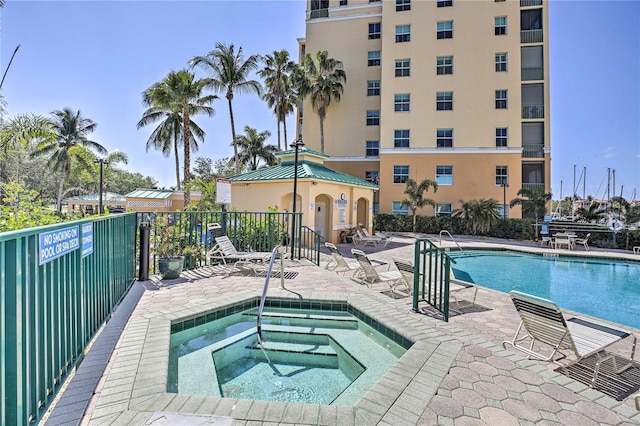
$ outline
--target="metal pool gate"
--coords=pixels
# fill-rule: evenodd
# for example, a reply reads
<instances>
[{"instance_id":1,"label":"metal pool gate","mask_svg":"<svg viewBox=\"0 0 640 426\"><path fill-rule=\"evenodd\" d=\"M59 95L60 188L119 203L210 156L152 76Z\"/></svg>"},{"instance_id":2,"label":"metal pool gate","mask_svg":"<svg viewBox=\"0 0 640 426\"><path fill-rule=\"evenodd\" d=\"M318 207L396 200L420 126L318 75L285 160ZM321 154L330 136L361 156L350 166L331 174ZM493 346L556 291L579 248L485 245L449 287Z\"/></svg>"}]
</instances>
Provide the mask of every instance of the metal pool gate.
<instances>
[{"instance_id":1,"label":"metal pool gate","mask_svg":"<svg viewBox=\"0 0 640 426\"><path fill-rule=\"evenodd\" d=\"M417 313L419 302L425 302L442 314L444 321L448 322L449 314L449 298L451 267L451 263L457 263L443 251L426 238L418 238L415 243L414 254L413 311Z\"/></svg>"}]
</instances>

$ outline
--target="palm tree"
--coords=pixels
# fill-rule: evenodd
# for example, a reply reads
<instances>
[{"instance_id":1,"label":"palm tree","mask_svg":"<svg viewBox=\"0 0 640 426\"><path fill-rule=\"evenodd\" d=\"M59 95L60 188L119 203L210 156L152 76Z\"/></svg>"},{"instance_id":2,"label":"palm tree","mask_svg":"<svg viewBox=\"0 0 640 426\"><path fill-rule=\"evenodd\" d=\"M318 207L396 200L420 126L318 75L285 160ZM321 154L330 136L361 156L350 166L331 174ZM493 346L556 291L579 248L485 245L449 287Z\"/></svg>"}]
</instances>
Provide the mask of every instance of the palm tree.
<instances>
[{"instance_id":1,"label":"palm tree","mask_svg":"<svg viewBox=\"0 0 640 426\"><path fill-rule=\"evenodd\" d=\"M278 139L278 150L281 150L280 123L283 122L284 132L284 146L287 146L286 116L293 112L297 99L292 80L293 76L298 69L297 64L289 59L289 52L285 50L273 51L273 55L267 55L263 58L265 66L258 74L265 79L266 92L263 96L269 107L273 109L277 119Z\"/></svg>"},{"instance_id":2,"label":"palm tree","mask_svg":"<svg viewBox=\"0 0 640 426\"><path fill-rule=\"evenodd\" d=\"M98 125L90 119L84 118L79 110L73 112L69 107L62 110L57 110L52 112L53 117L49 120L49 124L52 135L39 143L31 156L48 156L47 164L51 167L53 171L61 173L58 191L57 206L58 211L61 211L62 198L63 194L64 184L68 178L71 167L72 150L76 147L80 147L87 148L101 154L106 154L107 150L100 144L87 138L87 135L93 132Z\"/></svg>"},{"instance_id":3,"label":"palm tree","mask_svg":"<svg viewBox=\"0 0 640 426\"><path fill-rule=\"evenodd\" d=\"M538 220L547 210L547 204L552 198L552 193L544 193L544 188L539 187L534 189L524 188L520 189L517 194L518 195L526 198L516 198L511 200L509 206L511 208L517 205L521 205L523 213L526 214L532 213L535 217L536 229L537 229Z\"/></svg>"},{"instance_id":4,"label":"palm tree","mask_svg":"<svg viewBox=\"0 0 640 426\"><path fill-rule=\"evenodd\" d=\"M150 106L143 114L143 116L137 124L137 130L153 122L162 121L153 131L147 140L146 147L147 152L152 148L160 150L165 157L169 156L173 147L175 158L175 166L177 183L176 187L177 191L181 189L179 158L179 148L182 142L181 136L182 132L182 119L179 113L168 110L163 110ZM191 122L192 126L196 123Z\"/></svg>"},{"instance_id":5,"label":"palm tree","mask_svg":"<svg viewBox=\"0 0 640 426\"><path fill-rule=\"evenodd\" d=\"M309 97L313 111L317 113L320 121L320 151L324 153L324 121L326 117L327 109L332 100L339 102L344 89L343 83L346 83L346 74L343 68L342 62L333 58L328 58L328 51L318 51L315 58L308 54L303 57L302 65L303 69L300 84L300 96L304 98Z\"/></svg>"},{"instance_id":6,"label":"palm tree","mask_svg":"<svg viewBox=\"0 0 640 426\"><path fill-rule=\"evenodd\" d=\"M224 92L228 103L234 151L234 160L236 164L236 173L240 173L240 168L232 103L235 93L254 93L261 94L261 86L258 81L249 79L249 75L253 70L257 69L260 56L256 54L251 55L244 61L243 56L243 50L241 46L236 52L234 44L226 45L217 42L214 50L207 53L203 56L197 56L189 61L191 67L200 66L210 74L210 82L208 86L212 87L216 92Z\"/></svg>"},{"instance_id":7,"label":"palm tree","mask_svg":"<svg viewBox=\"0 0 640 426\"><path fill-rule=\"evenodd\" d=\"M237 141L239 148L239 162L250 170L257 170L260 160L264 160L268 166L275 164L277 160L274 154L278 149L273 145L265 145L266 139L272 135L269 131L258 132L257 130L245 125L244 130L245 134L238 136Z\"/></svg>"},{"instance_id":8,"label":"palm tree","mask_svg":"<svg viewBox=\"0 0 640 426\"><path fill-rule=\"evenodd\" d=\"M408 206L412 212L413 220L413 232L416 232L416 213L417 209L422 208L427 205L435 207L435 203L432 199L424 198L424 193L428 191L429 187L433 187L434 193L437 192L438 186L437 182L427 179L424 180L418 185L415 180L408 178L405 183L406 186L404 192L408 198L401 201L401 206Z\"/></svg>"},{"instance_id":9,"label":"palm tree","mask_svg":"<svg viewBox=\"0 0 640 426\"><path fill-rule=\"evenodd\" d=\"M480 233L484 234L494 225L498 222L500 215L498 211L498 201L494 199L480 199L467 202L460 200L462 207L453 212L453 216L462 218L466 221L474 236Z\"/></svg>"},{"instance_id":10,"label":"palm tree","mask_svg":"<svg viewBox=\"0 0 640 426\"><path fill-rule=\"evenodd\" d=\"M604 217L606 211L603 211L598 203L591 202L590 204L583 203L581 207L576 210L576 216L577 220L586 222L587 223L597 223L600 219Z\"/></svg>"},{"instance_id":11,"label":"palm tree","mask_svg":"<svg viewBox=\"0 0 640 426\"><path fill-rule=\"evenodd\" d=\"M214 109L209 105L218 97L214 95L202 95L203 90L210 84L210 79L195 79L195 75L185 69L170 72L164 80L153 85L143 93L143 103L149 107L138 124L138 127L162 120L161 124L155 129L147 142L147 150L150 146L159 147L166 156L173 138L173 145L178 159L177 145L179 144L178 136L181 129L181 135L180 139L184 149L184 174L183 181L186 189L190 179L190 152L198 150L198 140L203 141L206 133L190 118L195 114L205 114L210 117L214 114ZM190 190L184 190L184 206L188 205L190 201ZM178 166L176 171L179 180Z\"/></svg>"}]
</instances>

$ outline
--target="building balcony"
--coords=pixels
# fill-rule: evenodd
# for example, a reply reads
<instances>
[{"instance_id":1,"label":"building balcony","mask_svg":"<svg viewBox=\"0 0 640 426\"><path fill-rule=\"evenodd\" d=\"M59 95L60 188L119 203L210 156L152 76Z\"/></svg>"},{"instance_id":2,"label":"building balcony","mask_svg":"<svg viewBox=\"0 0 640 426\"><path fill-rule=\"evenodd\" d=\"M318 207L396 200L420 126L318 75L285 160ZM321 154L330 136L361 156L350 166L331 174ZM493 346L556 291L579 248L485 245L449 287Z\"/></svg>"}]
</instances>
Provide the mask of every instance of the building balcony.
<instances>
[{"instance_id":1,"label":"building balcony","mask_svg":"<svg viewBox=\"0 0 640 426\"><path fill-rule=\"evenodd\" d=\"M520 7L539 6L541 6L543 2L541 1L543 0L520 0Z\"/></svg>"},{"instance_id":2,"label":"building balcony","mask_svg":"<svg viewBox=\"0 0 640 426\"><path fill-rule=\"evenodd\" d=\"M544 78L544 68L542 67L537 67L533 68L521 68L521 81L536 80L543 80Z\"/></svg>"},{"instance_id":3,"label":"building balcony","mask_svg":"<svg viewBox=\"0 0 640 426\"><path fill-rule=\"evenodd\" d=\"M317 9L315 10L311 10L310 15L310 19L323 18L325 18L329 16L329 14L328 9Z\"/></svg>"},{"instance_id":4,"label":"building balcony","mask_svg":"<svg viewBox=\"0 0 640 426\"><path fill-rule=\"evenodd\" d=\"M532 30L521 30L521 43L538 43L543 42L543 29L534 29Z\"/></svg>"},{"instance_id":5,"label":"building balcony","mask_svg":"<svg viewBox=\"0 0 640 426\"><path fill-rule=\"evenodd\" d=\"M522 158L544 158L544 146L541 144L524 144L523 147Z\"/></svg>"},{"instance_id":6,"label":"building balcony","mask_svg":"<svg viewBox=\"0 0 640 426\"><path fill-rule=\"evenodd\" d=\"M544 189L545 184L543 183L537 183L523 182L522 185L522 189L534 190L539 189L539 188Z\"/></svg>"},{"instance_id":7,"label":"building balcony","mask_svg":"<svg viewBox=\"0 0 640 426\"><path fill-rule=\"evenodd\" d=\"M544 105L522 105L522 119L533 119L544 118Z\"/></svg>"}]
</instances>

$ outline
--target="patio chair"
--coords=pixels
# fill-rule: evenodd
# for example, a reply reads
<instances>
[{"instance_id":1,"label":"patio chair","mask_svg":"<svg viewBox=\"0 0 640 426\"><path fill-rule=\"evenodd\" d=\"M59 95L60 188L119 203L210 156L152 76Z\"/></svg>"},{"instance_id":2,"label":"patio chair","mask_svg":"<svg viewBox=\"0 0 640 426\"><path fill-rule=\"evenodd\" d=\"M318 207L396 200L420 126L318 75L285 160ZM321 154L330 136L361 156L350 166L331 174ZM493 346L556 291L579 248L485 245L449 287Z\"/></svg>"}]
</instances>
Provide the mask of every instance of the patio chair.
<instances>
[{"instance_id":1,"label":"patio chair","mask_svg":"<svg viewBox=\"0 0 640 426\"><path fill-rule=\"evenodd\" d=\"M352 249L351 251L359 263L362 270L361 275L351 278L355 281L366 285L371 288L374 284L381 283L387 283L390 288L392 296L395 298L396 287L404 281L400 271L388 271L380 272L376 270L370 259L366 256L364 252L358 249Z\"/></svg>"},{"instance_id":2,"label":"patio chair","mask_svg":"<svg viewBox=\"0 0 640 426\"><path fill-rule=\"evenodd\" d=\"M337 273L342 273L343 277L347 272L355 271L361 268L358 262L348 262L340 253L335 245L329 242L325 242L325 245L330 252L332 257L332 259L325 265L325 269L333 271Z\"/></svg>"},{"instance_id":3,"label":"patio chair","mask_svg":"<svg viewBox=\"0 0 640 426\"><path fill-rule=\"evenodd\" d=\"M636 337L631 333L603 324L590 320L574 317L566 321L559 307L552 301L516 291L511 291L510 295L520 317L521 322L512 340L503 342L503 348L508 344L527 354L529 358L534 358L554 363L565 369L570 365L576 363L589 356L597 355L590 387L595 385L602 363L611 359L613 364L613 371L618 375L633 366L636 343ZM607 347L628 337L633 337L633 344L629 363L618 368L615 355L603 353ZM572 353L576 359L565 364L559 361L568 357L563 351ZM547 356L540 352L543 347L548 347L550 352ZM529 345L525 346L520 343L529 340ZM534 344L540 345L538 349L534 351Z\"/></svg>"},{"instance_id":4,"label":"patio chair","mask_svg":"<svg viewBox=\"0 0 640 426\"><path fill-rule=\"evenodd\" d=\"M393 262L401 274L409 292L407 293L411 294L413 290L414 272L414 265L412 261L404 259L393 257ZM473 284L460 281L455 282L451 279L449 286L449 297L453 299L459 311L465 306L461 306L456 293L457 293L463 290L469 289L473 291L473 296L471 301L466 306L474 305L477 294L477 286L473 285Z\"/></svg>"},{"instance_id":5,"label":"patio chair","mask_svg":"<svg viewBox=\"0 0 640 426\"><path fill-rule=\"evenodd\" d=\"M633 249L633 253L636 254L640 254L640 246L634 246Z\"/></svg>"},{"instance_id":6,"label":"patio chair","mask_svg":"<svg viewBox=\"0 0 640 426\"><path fill-rule=\"evenodd\" d=\"M358 227L364 236L365 237L369 238L369 237L382 239L381 240L380 242L383 246L387 247L386 246L389 241L391 237L381 233L375 233L375 235L371 235L368 231L363 225L364 224L358 223Z\"/></svg>"},{"instance_id":7,"label":"patio chair","mask_svg":"<svg viewBox=\"0 0 640 426\"><path fill-rule=\"evenodd\" d=\"M386 245L386 241L381 237L371 236L368 237L364 235L361 229L356 228L356 235L353 236L353 241L355 245L361 245L365 246L368 244L375 246L382 244Z\"/></svg>"},{"instance_id":8,"label":"patio chair","mask_svg":"<svg viewBox=\"0 0 640 426\"><path fill-rule=\"evenodd\" d=\"M587 252L588 250L589 252L588 240L591 234L592 233L587 233L585 237L586 238L575 238L574 241L574 247L578 244L582 244Z\"/></svg>"},{"instance_id":9,"label":"patio chair","mask_svg":"<svg viewBox=\"0 0 640 426\"><path fill-rule=\"evenodd\" d=\"M229 274L243 266L250 267L256 274L264 269L271 257L271 252L240 252L239 253L227 235L215 237L216 245L207 255L207 263L210 264L212 260L220 260Z\"/></svg>"},{"instance_id":10,"label":"patio chair","mask_svg":"<svg viewBox=\"0 0 640 426\"><path fill-rule=\"evenodd\" d=\"M552 239L548 234L546 235L542 235L540 241L540 245L542 246L546 245L552 247L552 243L553 243Z\"/></svg>"}]
</instances>

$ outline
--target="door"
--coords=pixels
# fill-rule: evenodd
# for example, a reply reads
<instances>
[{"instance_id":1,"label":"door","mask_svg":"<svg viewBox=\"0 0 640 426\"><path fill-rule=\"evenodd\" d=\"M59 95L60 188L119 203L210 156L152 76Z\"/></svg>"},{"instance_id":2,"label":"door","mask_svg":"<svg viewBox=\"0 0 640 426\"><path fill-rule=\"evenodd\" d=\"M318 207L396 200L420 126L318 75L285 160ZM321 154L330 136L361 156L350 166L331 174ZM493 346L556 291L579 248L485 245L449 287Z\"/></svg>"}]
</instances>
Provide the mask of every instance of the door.
<instances>
[{"instance_id":1,"label":"door","mask_svg":"<svg viewBox=\"0 0 640 426\"><path fill-rule=\"evenodd\" d=\"M315 207L315 212L314 227L315 231L327 239L327 206L326 202L316 200Z\"/></svg>"}]
</instances>

